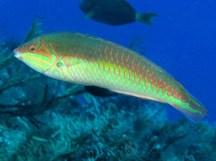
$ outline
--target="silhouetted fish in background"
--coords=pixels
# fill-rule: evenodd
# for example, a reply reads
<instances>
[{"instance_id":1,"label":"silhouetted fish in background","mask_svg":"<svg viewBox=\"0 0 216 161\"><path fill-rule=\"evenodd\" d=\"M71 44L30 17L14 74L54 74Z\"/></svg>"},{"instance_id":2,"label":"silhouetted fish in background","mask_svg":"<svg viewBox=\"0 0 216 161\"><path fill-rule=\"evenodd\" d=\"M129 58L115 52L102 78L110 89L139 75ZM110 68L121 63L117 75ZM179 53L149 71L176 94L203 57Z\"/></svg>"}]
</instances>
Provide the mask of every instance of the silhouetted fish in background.
<instances>
[{"instance_id":1,"label":"silhouetted fish in background","mask_svg":"<svg viewBox=\"0 0 216 161\"><path fill-rule=\"evenodd\" d=\"M15 50L15 57L19 59L35 70L46 75L57 79L80 84L87 86L94 86L103 88L120 93L170 104L190 118L196 120L206 115L207 111L194 97L187 92L185 88L166 72L161 68L144 57L133 51L124 47L102 39L81 34L75 33L54 33L41 36L28 42L23 44Z\"/></svg>"},{"instance_id":2,"label":"silhouetted fish in background","mask_svg":"<svg viewBox=\"0 0 216 161\"><path fill-rule=\"evenodd\" d=\"M96 21L107 24L112 25L121 25L138 21L142 22L149 25L152 25L151 18L155 16L157 16L157 14L153 13L136 13L136 12L132 6L124 0L83 0L81 4L80 3L80 8L87 16Z\"/></svg>"}]
</instances>

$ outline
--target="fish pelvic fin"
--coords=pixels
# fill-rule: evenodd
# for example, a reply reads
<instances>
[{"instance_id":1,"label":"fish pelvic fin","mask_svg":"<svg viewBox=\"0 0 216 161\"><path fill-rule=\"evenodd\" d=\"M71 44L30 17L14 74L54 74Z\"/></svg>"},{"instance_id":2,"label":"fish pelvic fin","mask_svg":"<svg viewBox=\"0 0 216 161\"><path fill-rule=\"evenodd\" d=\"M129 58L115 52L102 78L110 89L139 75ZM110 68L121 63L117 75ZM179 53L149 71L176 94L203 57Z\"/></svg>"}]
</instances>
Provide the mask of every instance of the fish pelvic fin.
<instances>
[{"instance_id":1,"label":"fish pelvic fin","mask_svg":"<svg viewBox=\"0 0 216 161\"><path fill-rule=\"evenodd\" d=\"M153 24L151 20L153 19L151 18L158 16L157 14L153 13L137 13L136 16L136 20L140 22L144 23L148 25L151 25L152 27Z\"/></svg>"},{"instance_id":2,"label":"fish pelvic fin","mask_svg":"<svg viewBox=\"0 0 216 161\"><path fill-rule=\"evenodd\" d=\"M189 98L187 102L184 102L180 104L182 105L170 104L174 107L181 112L188 118L192 121L194 122L198 122L199 121L206 116L207 116L208 112L201 103L199 103L196 99L191 96L189 96Z\"/></svg>"}]
</instances>

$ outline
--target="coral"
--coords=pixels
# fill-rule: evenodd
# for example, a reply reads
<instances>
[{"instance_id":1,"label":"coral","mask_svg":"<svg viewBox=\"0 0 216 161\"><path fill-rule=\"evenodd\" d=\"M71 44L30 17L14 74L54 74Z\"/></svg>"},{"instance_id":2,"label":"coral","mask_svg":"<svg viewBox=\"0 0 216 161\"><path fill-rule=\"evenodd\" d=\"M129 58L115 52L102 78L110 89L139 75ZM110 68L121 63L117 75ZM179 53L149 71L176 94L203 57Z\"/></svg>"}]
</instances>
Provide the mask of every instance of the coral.
<instances>
[{"instance_id":1,"label":"coral","mask_svg":"<svg viewBox=\"0 0 216 161\"><path fill-rule=\"evenodd\" d=\"M5 156L2 160L6 158L13 160L86 160L138 160L154 161L183 160L187 161L192 160L211 160L215 155L214 151L216 134L214 127L205 123L200 123L194 124L184 119L174 122L169 122L166 118L166 109L159 104L143 102L142 107L131 110L125 110L125 108L114 102L121 98L113 98L102 100L99 97L99 100L88 94L84 94L76 97L72 96L67 104L64 103L58 108L47 111L42 114L34 116L44 124L37 128L31 125L29 121L24 118L15 117L9 122L4 122L5 128L1 132L1 140L9 139L13 146L6 146L4 141L1 148L4 152ZM83 100L79 107L73 107L70 103L79 99ZM37 136L42 139L35 140L32 136ZM19 119L15 124L20 124L14 127L14 120ZM70 111L68 114L64 111ZM9 131L9 126L12 126ZM117 96L124 97L126 96Z\"/></svg>"}]
</instances>

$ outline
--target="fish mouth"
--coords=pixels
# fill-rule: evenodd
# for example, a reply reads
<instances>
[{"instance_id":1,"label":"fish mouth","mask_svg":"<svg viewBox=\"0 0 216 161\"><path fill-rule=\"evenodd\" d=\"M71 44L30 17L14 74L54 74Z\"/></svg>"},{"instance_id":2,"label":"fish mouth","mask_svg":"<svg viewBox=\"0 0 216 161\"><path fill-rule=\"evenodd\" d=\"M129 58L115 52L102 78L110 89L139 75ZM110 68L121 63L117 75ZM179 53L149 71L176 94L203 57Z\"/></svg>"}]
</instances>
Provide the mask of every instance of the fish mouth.
<instances>
[{"instance_id":1,"label":"fish mouth","mask_svg":"<svg viewBox=\"0 0 216 161\"><path fill-rule=\"evenodd\" d=\"M14 49L14 53L16 53L14 55L16 58L21 60L22 58L21 53L16 49Z\"/></svg>"}]
</instances>

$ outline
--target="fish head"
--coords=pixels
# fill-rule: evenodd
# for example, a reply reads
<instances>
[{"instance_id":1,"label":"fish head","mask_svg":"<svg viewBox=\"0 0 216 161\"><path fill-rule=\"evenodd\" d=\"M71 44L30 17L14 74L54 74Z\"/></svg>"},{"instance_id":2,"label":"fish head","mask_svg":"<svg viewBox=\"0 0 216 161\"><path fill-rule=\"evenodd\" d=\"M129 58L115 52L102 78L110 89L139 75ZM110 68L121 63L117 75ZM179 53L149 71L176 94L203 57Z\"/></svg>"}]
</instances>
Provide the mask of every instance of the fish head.
<instances>
[{"instance_id":1,"label":"fish head","mask_svg":"<svg viewBox=\"0 0 216 161\"><path fill-rule=\"evenodd\" d=\"M53 52L52 49L48 43L49 42L46 42L39 37L32 40L21 45L17 48L14 50L15 56L15 57L23 62L33 69L41 73L45 73L47 71L52 67L56 60L56 56Z\"/></svg>"}]
</instances>

